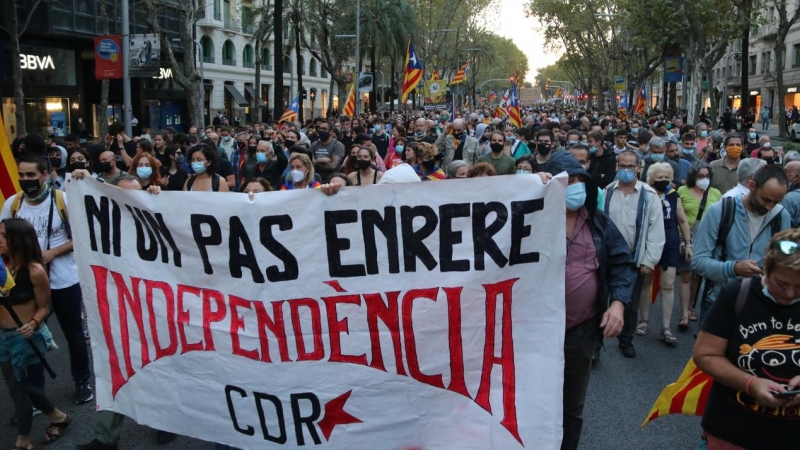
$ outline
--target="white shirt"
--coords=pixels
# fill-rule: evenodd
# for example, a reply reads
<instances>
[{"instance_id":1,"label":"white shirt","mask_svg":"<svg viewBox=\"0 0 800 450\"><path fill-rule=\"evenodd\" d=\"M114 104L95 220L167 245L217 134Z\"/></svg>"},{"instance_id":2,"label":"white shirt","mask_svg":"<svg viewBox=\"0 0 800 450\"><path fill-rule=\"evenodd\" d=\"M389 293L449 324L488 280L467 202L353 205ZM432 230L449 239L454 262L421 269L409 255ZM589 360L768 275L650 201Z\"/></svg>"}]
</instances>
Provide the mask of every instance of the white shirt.
<instances>
[{"instance_id":1,"label":"white shirt","mask_svg":"<svg viewBox=\"0 0 800 450\"><path fill-rule=\"evenodd\" d=\"M36 231L40 247L43 251L47 249L47 229L51 202L55 200L49 195L41 204L33 206L23 200L17 213L17 218L24 219L33 225ZM79 282L75 260L74 252L69 252L54 259L50 265L50 281L51 289L62 289L70 287ZM53 214L52 231L50 235L50 249L56 248L69 242L65 224L63 222L55 204L53 204ZM10 209L15 197L22 194L18 193L6 200L0 213L0 221L11 217ZM65 194L64 201L66 207L67 199Z\"/></svg>"},{"instance_id":2,"label":"white shirt","mask_svg":"<svg viewBox=\"0 0 800 450\"><path fill-rule=\"evenodd\" d=\"M722 197L723 198L744 196L750 192L749 189L740 183L738 183L735 187L726 192Z\"/></svg>"}]
</instances>

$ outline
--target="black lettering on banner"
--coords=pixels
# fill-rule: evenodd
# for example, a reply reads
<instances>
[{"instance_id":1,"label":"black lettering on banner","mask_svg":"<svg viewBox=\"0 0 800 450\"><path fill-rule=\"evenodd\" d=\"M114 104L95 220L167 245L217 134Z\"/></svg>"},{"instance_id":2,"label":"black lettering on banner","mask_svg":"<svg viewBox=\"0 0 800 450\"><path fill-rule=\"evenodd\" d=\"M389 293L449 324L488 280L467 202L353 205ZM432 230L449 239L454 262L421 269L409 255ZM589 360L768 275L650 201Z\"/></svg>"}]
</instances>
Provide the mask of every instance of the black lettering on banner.
<instances>
[{"instance_id":1,"label":"black lettering on banner","mask_svg":"<svg viewBox=\"0 0 800 450\"><path fill-rule=\"evenodd\" d=\"M339 238L337 229L337 225L358 222L358 212L355 210L340 210L336 211L325 211L324 216L325 230L329 272L330 276L338 278L355 277L366 276L366 271L365 266L356 264L343 265L341 261L341 252L351 248L350 240L346 238Z\"/></svg>"},{"instance_id":2,"label":"black lettering on banner","mask_svg":"<svg viewBox=\"0 0 800 450\"><path fill-rule=\"evenodd\" d=\"M198 247L203 263L204 270L206 274L213 274L213 269L210 263L207 246L219 246L222 242L222 233L219 224L214 216L201 214L192 214L190 217L193 237ZM203 235L202 226L204 223L210 227L210 234L207 236Z\"/></svg>"},{"instance_id":3,"label":"black lettering on banner","mask_svg":"<svg viewBox=\"0 0 800 450\"><path fill-rule=\"evenodd\" d=\"M441 272L465 272L470 270L470 261L465 259L459 260L453 260L453 247L463 242L461 231L453 231L452 226L452 220L455 218L470 216L470 206L467 202L460 204L447 204L439 206L439 218L440 222L439 231L439 261L441 265Z\"/></svg>"},{"instance_id":4,"label":"black lettering on banner","mask_svg":"<svg viewBox=\"0 0 800 450\"><path fill-rule=\"evenodd\" d=\"M141 211L137 208L126 205L126 207L130 213L134 221L136 230L137 252L141 260L153 262L158 258L158 243L153 232L146 224ZM149 245L145 246L145 232L147 233Z\"/></svg>"},{"instance_id":5,"label":"black lettering on banner","mask_svg":"<svg viewBox=\"0 0 800 450\"><path fill-rule=\"evenodd\" d=\"M247 396L246 392L242 389L238 387L230 385L225 385L225 392L227 404L232 423L235 430L241 433L252 437L256 433L253 427L248 425L247 428L243 428L239 425L233 405L231 396L231 392L235 392L241 395L242 398L246 398Z\"/></svg>"},{"instance_id":6,"label":"black lettering on banner","mask_svg":"<svg viewBox=\"0 0 800 450\"><path fill-rule=\"evenodd\" d=\"M266 269L267 279L271 282L295 280L299 275L299 268L297 260L293 254L284 246L275 239L272 233L272 227L277 225L280 231L285 231L293 229L292 218L288 215L280 215L263 217L260 221L260 241L262 245L281 261L284 265L284 269L282 272L276 265L270 266Z\"/></svg>"},{"instance_id":7,"label":"black lettering on banner","mask_svg":"<svg viewBox=\"0 0 800 450\"><path fill-rule=\"evenodd\" d=\"M233 278L242 278L243 274L242 267L247 267L250 271L254 283L264 284L265 280L257 261L253 247L245 229L240 219L236 216L231 216L229 220L230 233L229 236L229 270ZM244 253L239 252L242 246L244 249Z\"/></svg>"},{"instance_id":8,"label":"black lettering on banner","mask_svg":"<svg viewBox=\"0 0 800 450\"><path fill-rule=\"evenodd\" d=\"M544 209L544 198L514 202L511 203L512 219L511 240L510 265L529 263L534 263L539 261L539 252L521 253L522 240L531 235L531 226L524 224L526 215Z\"/></svg>"},{"instance_id":9,"label":"black lettering on banner","mask_svg":"<svg viewBox=\"0 0 800 450\"><path fill-rule=\"evenodd\" d=\"M90 195L86 195L84 199L90 238L90 244L93 251L98 252L98 247L95 226L95 220L99 223L100 229L100 237L102 252L104 254L111 254L111 246L113 238L113 246L114 256L121 256L121 235L120 228L121 218L118 205L112 200L106 197L101 197L99 207L96 203L94 197ZM114 205L112 208L109 202ZM108 217L111 212L111 219Z\"/></svg>"},{"instance_id":10,"label":"black lettering on banner","mask_svg":"<svg viewBox=\"0 0 800 450\"><path fill-rule=\"evenodd\" d=\"M290 397L294 424L295 428L297 443L301 446L305 445L305 439L303 430L304 423L315 445L319 445L321 441L317 433L315 422L319 418L321 411L319 400L315 394L309 392L305 393L291 394ZM312 409L310 416L302 417L299 402L301 400L307 400L311 403Z\"/></svg>"},{"instance_id":11,"label":"black lettering on banner","mask_svg":"<svg viewBox=\"0 0 800 450\"><path fill-rule=\"evenodd\" d=\"M278 397L273 395L258 392L254 392L254 396L256 400L256 405L264 439L273 442L280 444L285 444L287 441L287 436L285 427L285 423L282 405ZM271 402L274 406L280 430L280 434L277 436L272 436L269 432L267 428L266 418L262 404L263 399Z\"/></svg>"},{"instance_id":12,"label":"black lettering on banner","mask_svg":"<svg viewBox=\"0 0 800 450\"><path fill-rule=\"evenodd\" d=\"M395 274L400 272L399 264L398 241L396 221L396 208L388 205L384 210L384 216L381 216L379 212L375 210L363 210L361 214L362 228L364 239L367 274L374 275L379 273L378 262L378 255L375 228L379 229L386 240L389 266L389 273Z\"/></svg>"},{"instance_id":13,"label":"black lettering on banner","mask_svg":"<svg viewBox=\"0 0 800 450\"><path fill-rule=\"evenodd\" d=\"M498 267L503 268L509 262L493 238L505 225L508 220L508 211L505 205L499 202L490 202L488 203L474 203L472 213L472 221L475 270L485 270L484 254L488 254ZM486 226L486 221L488 217L493 211L496 215L495 219L490 225Z\"/></svg>"},{"instance_id":14,"label":"black lettering on banner","mask_svg":"<svg viewBox=\"0 0 800 450\"><path fill-rule=\"evenodd\" d=\"M429 271L435 269L438 263L424 243L424 239L428 237L435 231L438 224L438 218L435 211L431 207L422 205L413 207L407 206L401 206L401 222L403 242L404 266L405 272L416 272L416 259L419 258ZM414 231L413 222L416 217L421 217L425 219L425 222L419 230Z\"/></svg>"},{"instance_id":15,"label":"black lettering on banner","mask_svg":"<svg viewBox=\"0 0 800 450\"><path fill-rule=\"evenodd\" d=\"M161 213L152 214L146 210L141 211L150 227L156 235L161 246L162 258L163 263L169 263L169 255L164 241L168 244L174 254L173 258L175 267L181 267L181 253L164 221Z\"/></svg>"}]
</instances>

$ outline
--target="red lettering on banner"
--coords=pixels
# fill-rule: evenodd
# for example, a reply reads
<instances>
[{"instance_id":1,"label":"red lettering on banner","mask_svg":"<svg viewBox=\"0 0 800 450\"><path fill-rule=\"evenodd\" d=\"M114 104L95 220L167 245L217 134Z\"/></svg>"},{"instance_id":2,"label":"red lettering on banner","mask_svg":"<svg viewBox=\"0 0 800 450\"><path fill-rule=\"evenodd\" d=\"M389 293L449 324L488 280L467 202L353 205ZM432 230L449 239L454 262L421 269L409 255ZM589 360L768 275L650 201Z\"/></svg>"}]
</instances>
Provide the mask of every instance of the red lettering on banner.
<instances>
[{"instance_id":1,"label":"red lettering on banner","mask_svg":"<svg viewBox=\"0 0 800 450\"><path fill-rule=\"evenodd\" d=\"M185 327L190 324L190 312L184 309L184 296L188 293L200 298L201 289L194 287L178 285L177 294L177 318L181 347L181 355L191 351L203 351L203 342L193 343L188 343L187 341Z\"/></svg>"},{"instance_id":2,"label":"red lettering on banner","mask_svg":"<svg viewBox=\"0 0 800 450\"><path fill-rule=\"evenodd\" d=\"M436 301L437 298L438 288L429 288L427 289L414 289L407 292L403 297L402 312L403 333L405 342L407 362L409 371L411 377L423 383L443 389L442 374L432 375L427 375L421 372L417 355L416 343L413 330L412 317L413 304L416 299L426 299Z\"/></svg>"},{"instance_id":3,"label":"red lettering on banner","mask_svg":"<svg viewBox=\"0 0 800 450\"><path fill-rule=\"evenodd\" d=\"M324 349L322 337L321 318L320 308L318 302L310 298L288 300L290 308L291 317L297 349L297 361L317 361L324 359ZM313 340L313 349L310 351L306 351L299 312L299 307L306 307L310 311L312 328L311 332Z\"/></svg>"},{"instance_id":4,"label":"red lettering on banner","mask_svg":"<svg viewBox=\"0 0 800 450\"><path fill-rule=\"evenodd\" d=\"M226 311L224 297L220 292L213 290L203 289L203 323L205 346L205 351L216 351L213 339L211 322L220 322L226 317ZM216 308L213 313L211 310L211 304L212 300L216 304Z\"/></svg>"},{"instance_id":5,"label":"red lettering on banner","mask_svg":"<svg viewBox=\"0 0 800 450\"><path fill-rule=\"evenodd\" d=\"M174 355L177 351L177 333L175 323L175 308L173 292L170 285L164 282L157 281L145 280L146 301L148 308L151 332L155 349L155 360ZM165 347L161 347L159 339L153 302L153 290L160 290L164 293L166 305L166 322L168 329L169 344Z\"/></svg>"},{"instance_id":6,"label":"red lettering on banner","mask_svg":"<svg viewBox=\"0 0 800 450\"><path fill-rule=\"evenodd\" d=\"M237 308L250 309L251 302L239 297L231 295L229 299L231 314L230 331L232 346L232 353L235 355L247 357L247 358L258 361L260 358L257 350L245 350L241 348L241 345L239 332L245 330L245 323L241 316L237 313Z\"/></svg>"},{"instance_id":7,"label":"red lettering on banner","mask_svg":"<svg viewBox=\"0 0 800 450\"><path fill-rule=\"evenodd\" d=\"M447 298L449 328L448 329L448 335L450 355L450 363L451 381L447 389L465 396L471 398L466 386L464 374L464 365L463 348L461 332L461 297L462 287L456 288L443 288Z\"/></svg>"},{"instance_id":8,"label":"red lettering on banner","mask_svg":"<svg viewBox=\"0 0 800 450\"><path fill-rule=\"evenodd\" d=\"M363 365L367 366L366 354L356 355L348 355L342 354L340 336L342 332L349 334L348 318L344 318L339 321L336 307L340 304L349 304L361 306L361 298L359 294L330 297L324 297L321 299L325 302L328 322L328 330L330 342L330 354L329 361L334 362L349 363Z\"/></svg>"},{"instance_id":9,"label":"red lettering on banner","mask_svg":"<svg viewBox=\"0 0 800 450\"><path fill-rule=\"evenodd\" d=\"M515 398L515 368L512 323L512 289L517 278L494 284L487 284L483 285L486 292L486 336L483 365L480 385L475 402L487 411L492 412L489 397L491 389L491 373L494 365L498 364L502 368L503 392L503 406L504 416L500 423L522 444L518 429ZM495 357L495 331L497 298L500 294L503 298L503 313L501 327L501 357Z\"/></svg>"},{"instance_id":10,"label":"red lettering on banner","mask_svg":"<svg viewBox=\"0 0 800 450\"><path fill-rule=\"evenodd\" d=\"M141 367L145 367L150 361L149 350L147 342L142 314L141 302L138 290L141 279L133 277L131 279L133 294L128 290L124 280L120 274L112 272L111 274L115 284L118 295L118 308L120 324L120 334L124 361L128 378L130 378L135 372L132 366L130 347L130 339L128 327L128 323L127 308L129 307L136 323L140 339Z\"/></svg>"},{"instance_id":11,"label":"red lettering on banner","mask_svg":"<svg viewBox=\"0 0 800 450\"><path fill-rule=\"evenodd\" d=\"M399 326L398 299L400 291L386 292L386 300L388 305L384 303L382 296L379 294L364 294L364 298L367 308L367 322L370 336L372 352L372 358L370 367L384 371L386 371L383 361L382 352L380 342L380 333L377 322L379 318L390 331L395 356L396 374L406 376L406 373L403 361L403 354Z\"/></svg>"},{"instance_id":12,"label":"red lettering on banner","mask_svg":"<svg viewBox=\"0 0 800 450\"><path fill-rule=\"evenodd\" d=\"M107 290L108 276L108 269L98 266L91 266L95 279L95 284L97 288L97 297L100 319L104 337L109 355L109 360L112 390L112 396L115 396L118 390L125 384L126 380L124 379L119 366L119 361L114 344Z\"/></svg>"},{"instance_id":13,"label":"red lettering on banner","mask_svg":"<svg viewBox=\"0 0 800 450\"><path fill-rule=\"evenodd\" d=\"M252 303L255 308L259 331L259 338L261 345L261 360L264 362L272 362L270 357L269 346L267 335L267 330L271 331L277 342L280 356L282 362L291 362L289 354L285 328L284 323L282 307L284 301L280 301L272 302L273 310L273 317L270 318L263 303L257 301Z\"/></svg>"}]
</instances>

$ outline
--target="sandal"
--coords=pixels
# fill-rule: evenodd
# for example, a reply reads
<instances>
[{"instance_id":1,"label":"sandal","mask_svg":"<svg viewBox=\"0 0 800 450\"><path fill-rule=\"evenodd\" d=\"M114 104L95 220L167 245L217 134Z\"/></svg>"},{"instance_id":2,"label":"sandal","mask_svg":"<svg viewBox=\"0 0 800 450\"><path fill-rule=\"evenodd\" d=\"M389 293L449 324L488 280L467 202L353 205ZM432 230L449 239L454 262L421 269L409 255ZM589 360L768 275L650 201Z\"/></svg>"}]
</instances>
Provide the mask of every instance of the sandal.
<instances>
[{"instance_id":1,"label":"sandal","mask_svg":"<svg viewBox=\"0 0 800 450\"><path fill-rule=\"evenodd\" d=\"M678 325L678 329L682 331L686 331L689 327L688 323L689 319L687 316L683 316Z\"/></svg>"},{"instance_id":2,"label":"sandal","mask_svg":"<svg viewBox=\"0 0 800 450\"><path fill-rule=\"evenodd\" d=\"M66 429L73 421L73 417L65 413L66 417L63 422L57 423L50 423L50 424L45 431L45 438L41 441L46 444L52 443L58 440L63 436ZM59 432L56 434L52 433L54 427Z\"/></svg>"},{"instance_id":3,"label":"sandal","mask_svg":"<svg viewBox=\"0 0 800 450\"><path fill-rule=\"evenodd\" d=\"M670 345L674 345L678 343L677 339L668 328L663 328L662 331L662 340L666 343Z\"/></svg>"},{"instance_id":4,"label":"sandal","mask_svg":"<svg viewBox=\"0 0 800 450\"><path fill-rule=\"evenodd\" d=\"M649 321L645 320L641 320L638 325L636 329L636 335L641 336L645 336L648 334L649 328Z\"/></svg>"},{"instance_id":5,"label":"sandal","mask_svg":"<svg viewBox=\"0 0 800 450\"><path fill-rule=\"evenodd\" d=\"M690 311L689 314L688 319L691 321L695 321L699 320L699 318L695 313L694 311Z\"/></svg>"}]
</instances>

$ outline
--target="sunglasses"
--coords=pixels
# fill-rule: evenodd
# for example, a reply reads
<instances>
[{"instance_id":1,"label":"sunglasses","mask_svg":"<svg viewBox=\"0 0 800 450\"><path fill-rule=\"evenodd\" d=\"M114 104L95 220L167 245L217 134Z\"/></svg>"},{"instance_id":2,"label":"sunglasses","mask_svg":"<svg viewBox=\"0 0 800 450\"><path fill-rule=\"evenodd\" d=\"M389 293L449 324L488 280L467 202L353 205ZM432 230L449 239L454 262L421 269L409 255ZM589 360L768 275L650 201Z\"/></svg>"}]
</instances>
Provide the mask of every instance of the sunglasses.
<instances>
[{"instance_id":1,"label":"sunglasses","mask_svg":"<svg viewBox=\"0 0 800 450\"><path fill-rule=\"evenodd\" d=\"M777 249L783 254L788 256L792 255L797 252L800 246L797 242L785 240L779 240L771 245L770 249Z\"/></svg>"}]
</instances>

